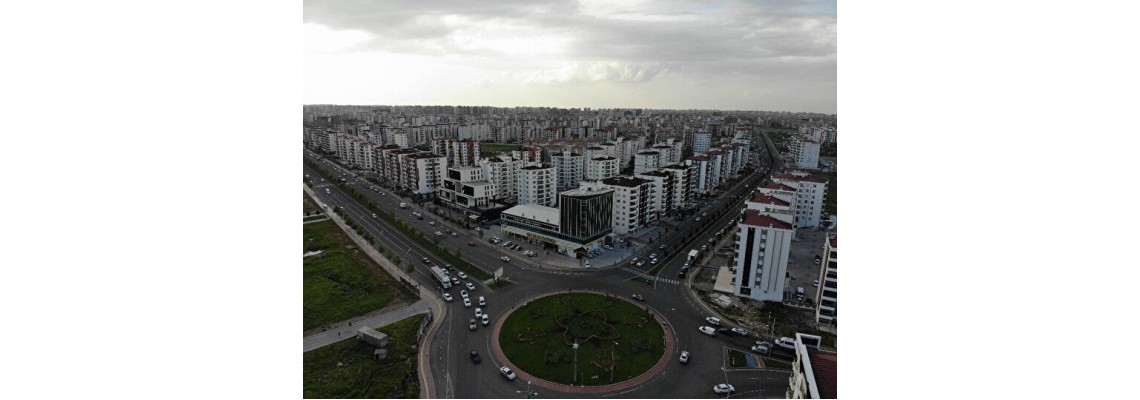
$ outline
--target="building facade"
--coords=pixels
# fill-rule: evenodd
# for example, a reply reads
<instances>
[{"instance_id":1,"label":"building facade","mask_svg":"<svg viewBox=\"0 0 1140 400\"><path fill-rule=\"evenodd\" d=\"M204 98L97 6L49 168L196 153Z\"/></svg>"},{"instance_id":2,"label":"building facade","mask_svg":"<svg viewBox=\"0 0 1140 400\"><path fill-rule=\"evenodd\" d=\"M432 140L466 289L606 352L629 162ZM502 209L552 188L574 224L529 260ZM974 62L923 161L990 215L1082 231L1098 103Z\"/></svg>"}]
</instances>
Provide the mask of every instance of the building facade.
<instances>
[{"instance_id":1,"label":"building facade","mask_svg":"<svg viewBox=\"0 0 1140 400\"><path fill-rule=\"evenodd\" d=\"M517 202L519 205L532 204L551 207L555 206L556 180L556 175L554 167L530 165L519 169Z\"/></svg>"},{"instance_id":2,"label":"building facade","mask_svg":"<svg viewBox=\"0 0 1140 400\"><path fill-rule=\"evenodd\" d=\"M572 152L564 149L561 153L552 155L552 165L556 171L557 189L559 192L576 188L584 178L585 162L585 158L581 155Z\"/></svg>"},{"instance_id":3,"label":"building facade","mask_svg":"<svg viewBox=\"0 0 1140 400\"><path fill-rule=\"evenodd\" d=\"M736 296L762 301L771 301L782 302L786 283L787 267L791 244L795 232L792 226L790 214L784 213L766 214L754 209L745 209L742 220L738 224L738 236L734 276L735 274L734 292Z\"/></svg>"},{"instance_id":4,"label":"building facade","mask_svg":"<svg viewBox=\"0 0 1140 400\"><path fill-rule=\"evenodd\" d=\"M652 182L641 178L622 176L617 176L601 180L601 184L614 190L612 220L614 233L623 235L644 227L649 222L650 202Z\"/></svg>"},{"instance_id":5,"label":"building facade","mask_svg":"<svg viewBox=\"0 0 1140 400\"><path fill-rule=\"evenodd\" d=\"M837 242L836 230L831 230L824 244L824 249L822 258L823 262L820 275L818 279L820 285L817 290L817 304L815 317L817 322L821 324L836 325L837 297L837 280L836 276L837 262Z\"/></svg>"},{"instance_id":6,"label":"building facade","mask_svg":"<svg viewBox=\"0 0 1140 400\"><path fill-rule=\"evenodd\" d=\"M802 171L792 171L773 175L772 181L796 188L796 218L794 223L797 227L818 228L823 220L823 212L826 199L827 187L829 183L825 178Z\"/></svg>"}]
</instances>

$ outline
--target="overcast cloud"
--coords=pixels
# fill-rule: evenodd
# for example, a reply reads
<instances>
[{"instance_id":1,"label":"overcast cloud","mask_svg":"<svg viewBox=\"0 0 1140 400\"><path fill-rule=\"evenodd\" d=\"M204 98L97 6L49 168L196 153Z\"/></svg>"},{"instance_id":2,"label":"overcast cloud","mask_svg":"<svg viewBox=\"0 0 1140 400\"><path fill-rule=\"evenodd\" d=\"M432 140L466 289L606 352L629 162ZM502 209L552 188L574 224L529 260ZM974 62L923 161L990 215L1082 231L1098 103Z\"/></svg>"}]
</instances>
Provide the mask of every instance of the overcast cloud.
<instances>
[{"instance_id":1,"label":"overcast cloud","mask_svg":"<svg viewBox=\"0 0 1140 400\"><path fill-rule=\"evenodd\" d=\"M306 0L304 4L305 50L305 102L348 104L446 104L516 106L691 108L836 112L836 17L834 1L523 1L430 1Z\"/></svg>"}]
</instances>

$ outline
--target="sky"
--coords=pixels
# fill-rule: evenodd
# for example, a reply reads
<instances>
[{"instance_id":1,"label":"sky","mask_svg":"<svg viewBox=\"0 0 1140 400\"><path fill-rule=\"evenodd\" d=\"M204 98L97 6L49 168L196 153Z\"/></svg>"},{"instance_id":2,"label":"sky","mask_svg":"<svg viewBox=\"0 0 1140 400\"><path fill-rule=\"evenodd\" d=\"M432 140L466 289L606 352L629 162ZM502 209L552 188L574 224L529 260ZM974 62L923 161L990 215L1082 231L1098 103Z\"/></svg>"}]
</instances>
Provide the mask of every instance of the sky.
<instances>
[{"instance_id":1,"label":"sky","mask_svg":"<svg viewBox=\"0 0 1140 400\"><path fill-rule=\"evenodd\" d=\"M836 113L837 25L835 1L771 0L767 1L521 0L495 1L449 0L380 1L364 0L304 0L304 103L314 104L457 105L746 110Z\"/></svg>"}]
</instances>

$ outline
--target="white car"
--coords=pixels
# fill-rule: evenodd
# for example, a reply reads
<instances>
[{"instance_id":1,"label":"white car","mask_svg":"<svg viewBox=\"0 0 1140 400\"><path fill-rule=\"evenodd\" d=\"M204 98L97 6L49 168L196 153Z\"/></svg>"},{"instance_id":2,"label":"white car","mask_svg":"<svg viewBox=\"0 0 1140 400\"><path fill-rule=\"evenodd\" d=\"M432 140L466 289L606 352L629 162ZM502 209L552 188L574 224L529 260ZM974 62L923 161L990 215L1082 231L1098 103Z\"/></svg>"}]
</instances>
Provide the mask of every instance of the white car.
<instances>
[{"instance_id":1,"label":"white car","mask_svg":"<svg viewBox=\"0 0 1140 400\"><path fill-rule=\"evenodd\" d=\"M475 286L470 282L466 282L465 285L466 286L468 290L474 291L475 290Z\"/></svg>"},{"instance_id":2,"label":"white car","mask_svg":"<svg viewBox=\"0 0 1140 400\"><path fill-rule=\"evenodd\" d=\"M713 387L714 392L718 394L725 394L735 392L735 387L729 384L722 383L717 385Z\"/></svg>"},{"instance_id":3,"label":"white car","mask_svg":"<svg viewBox=\"0 0 1140 400\"><path fill-rule=\"evenodd\" d=\"M465 299L469 298L469 295L467 291L465 290L461 290L461 294L460 292L461 297Z\"/></svg>"},{"instance_id":4,"label":"white car","mask_svg":"<svg viewBox=\"0 0 1140 400\"><path fill-rule=\"evenodd\" d=\"M448 293L443 293L443 299L447 302L451 302L455 299Z\"/></svg>"},{"instance_id":5,"label":"white car","mask_svg":"<svg viewBox=\"0 0 1140 400\"><path fill-rule=\"evenodd\" d=\"M476 307L475 310L475 317L477 318L481 318L483 314L482 311L482 309L478 307Z\"/></svg>"},{"instance_id":6,"label":"white car","mask_svg":"<svg viewBox=\"0 0 1140 400\"><path fill-rule=\"evenodd\" d=\"M652 258L650 262L650 263L654 265L658 263L658 259L656 258Z\"/></svg>"},{"instance_id":7,"label":"white car","mask_svg":"<svg viewBox=\"0 0 1140 400\"><path fill-rule=\"evenodd\" d=\"M517 378L516 374L508 367L504 366L500 368L500 372L503 376L509 380L513 380Z\"/></svg>"},{"instance_id":8,"label":"white car","mask_svg":"<svg viewBox=\"0 0 1140 400\"><path fill-rule=\"evenodd\" d=\"M464 305L466 308L470 308L472 305L470 299L465 297L463 300Z\"/></svg>"},{"instance_id":9,"label":"white car","mask_svg":"<svg viewBox=\"0 0 1140 400\"><path fill-rule=\"evenodd\" d=\"M688 363L690 354L686 351L682 351L680 355L679 361L683 364L687 364Z\"/></svg>"},{"instance_id":10,"label":"white car","mask_svg":"<svg viewBox=\"0 0 1140 400\"><path fill-rule=\"evenodd\" d=\"M475 227L474 230L477 231L477 232L482 230L481 227Z\"/></svg>"},{"instance_id":11,"label":"white car","mask_svg":"<svg viewBox=\"0 0 1140 400\"><path fill-rule=\"evenodd\" d=\"M813 287L818 287L819 285L819 280L817 279L818 280L814 280L813 285Z\"/></svg>"},{"instance_id":12,"label":"white car","mask_svg":"<svg viewBox=\"0 0 1140 400\"><path fill-rule=\"evenodd\" d=\"M501 260L505 262L510 262L510 257L504 256L500 258L502 259Z\"/></svg>"},{"instance_id":13,"label":"white car","mask_svg":"<svg viewBox=\"0 0 1140 400\"><path fill-rule=\"evenodd\" d=\"M788 337L782 337L776 340L775 345L788 349L794 350L795 346L795 339Z\"/></svg>"},{"instance_id":14,"label":"white car","mask_svg":"<svg viewBox=\"0 0 1140 400\"><path fill-rule=\"evenodd\" d=\"M761 354L765 354L769 353L770 349L770 347L766 346L762 346L756 345L758 346L752 346L751 349L754 352Z\"/></svg>"},{"instance_id":15,"label":"white car","mask_svg":"<svg viewBox=\"0 0 1140 400\"><path fill-rule=\"evenodd\" d=\"M451 236L455 237L459 236L458 233L454 232L451 232Z\"/></svg>"},{"instance_id":16,"label":"white car","mask_svg":"<svg viewBox=\"0 0 1140 400\"><path fill-rule=\"evenodd\" d=\"M442 236L442 233L440 231L436 231L433 233L437 236Z\"/></svg>"},{"instance_id":17,"label":"white car","mask_svg":"<svg viewBox=\"0 0 1140 400\"><path fill-rule=\"evenodd\" d=\"M457 274L460 279L466 279L469 277L463 272L458 272Z\"/></svg>"},{"instance_id":18,"label":"white car","mask_svg":"<svg viewBox=\"0 0 1140 400\"><path fill-rule=\"evenodd\" d=\"M702 326L698 328L700 332L710 336L715 336L716 332L717 331L713 328L708 326Z\"/></svg>"},{"instance_id":19,"label":"white car","mask_svg":"<svg viewBox=\"0 0 1140 400\"><path fill-rule=\"evenodd\" d=\"M481 306L486 306L486 302L484 296L480 296L478 299L478 304Z\"/></svg>"},{"instance_id":20,"label":"white car","mask_svg":"<svg viewBox=\"0 0 1140 400\"><path fill-rule=\"evenodd\" d=\"M738 328L732 328L731 331L741 336L747 336L748 334L749 333L745 330L737 327Z\"/></svg>"},{"instance_id":21,"label":"white car","mask_svg":"<svg viewBox=\"0 0 1140 400\"><path fill-rule=\"evenodd\" d=\"M481 321L483 326L487 326L489 323L489 317L487 314L483 314L481 318Z\"/></svg>"},{"instance_id":22,"label":"white car","mask_svg":"<svg viewBox=\"0 0 1140 400\"><path fill-rule=\"evenodd\" d=\"M433 221L429 221L428 224L432 226L436 225L435 224L435 222Z\"/></svg>"},{"instance_id":23,"label":"white car","mask_svg":"<svg viewBox=\"0 0 1140 400\"><path fill-rule=\"evenodd\" d=\"M469 329L472 331L478 330L477 329L478 326L475 319L471 319L469 323Z\"/></svg>"},{"instance_id":24,"label":"white car","mask_svg":"<svg viewBox=\"0 0 1140 400\"><path fill-rule=\"evenodd\" d=\"M718 319L720 318L712 317L707 317L705 321L714 326L720 326L722 321Z\"/></svg>"}]
</instances>

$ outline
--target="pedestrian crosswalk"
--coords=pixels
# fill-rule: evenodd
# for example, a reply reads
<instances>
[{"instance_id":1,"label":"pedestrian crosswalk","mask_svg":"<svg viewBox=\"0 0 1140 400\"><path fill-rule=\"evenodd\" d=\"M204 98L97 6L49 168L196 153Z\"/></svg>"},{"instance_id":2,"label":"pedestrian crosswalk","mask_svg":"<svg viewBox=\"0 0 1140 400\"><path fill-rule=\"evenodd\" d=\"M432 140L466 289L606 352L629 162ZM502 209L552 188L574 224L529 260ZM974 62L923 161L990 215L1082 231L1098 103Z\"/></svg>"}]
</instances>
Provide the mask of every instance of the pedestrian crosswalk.
<instances>
[{"instance_id":1,"label":"pedestrian crosswalk","mask_svg":"<svg viewBox=\"0 0 1140 400\"><path fill-rule=\"evenodd\" d=\"M653 280L664 283L677 284L681 284L679 280L663 278L658 278L654 276L648 275L643 271L628 267L622 267L621 269L628 272L639 275L639 278L645 278L643 279Z\"/></svg>"}]
</instances>

